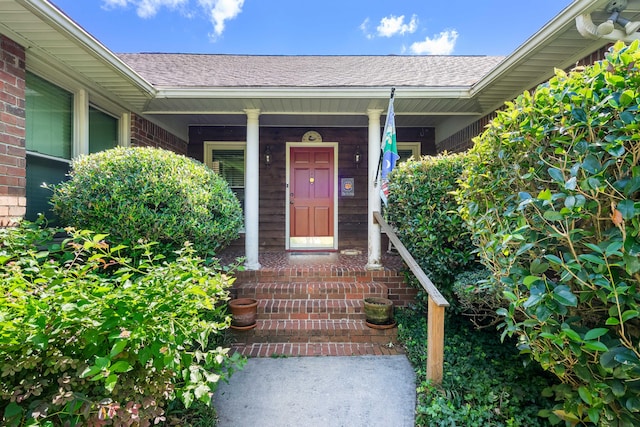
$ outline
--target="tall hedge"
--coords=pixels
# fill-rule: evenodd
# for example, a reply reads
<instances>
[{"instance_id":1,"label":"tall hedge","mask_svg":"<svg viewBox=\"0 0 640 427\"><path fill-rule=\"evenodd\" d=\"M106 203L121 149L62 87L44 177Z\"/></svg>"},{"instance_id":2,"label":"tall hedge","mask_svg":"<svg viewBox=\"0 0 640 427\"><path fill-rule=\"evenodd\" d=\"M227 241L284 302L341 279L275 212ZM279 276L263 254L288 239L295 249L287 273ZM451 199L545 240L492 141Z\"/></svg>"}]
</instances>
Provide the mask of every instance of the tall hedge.
<instances>
[{"instance_id":1,"label":"tall hedge","mask_svg":"<svg viewBox=\"0 0 640 427\"><path fill-rule=\"evenodd\" d=\"M602 62L566 73L558 69L549 82L507 104L476 142L470 153L459 197L483 261L492 271L497 285L504 287L509 307L500 311L504 333L517 335L523 350L565 383L552 391L561 402L551 416L564 419L569 425L640 426L640 223L640 120L638 116L640 101L640 52L635 41L630 47L618 42Z\"/></svg>"},{"instance_id":2,"label":"tall hedge","mask_svg":"<svg viewBox=\"0 0 640 427\"><path fill-rule=\"evenodd\" d=\"M426 157L401 163L393 170L390 182L390 193L388 206L385 210L387 217L396 230L399 238L412 254L421 267L448 300L452 299L452 287L456 274L466 270L474 261L473 248L466 224L459 215L457 203L452 192L458 188L458 180L463 170L464 155L459 154L433 157Z\"/></svg>"},{"instance_id":3,"label":"tall hedge","mask_svg":"<svg viewBox=\"0 0 640 427\"><path fill-rule=\"evenodd\" d=\"M63 225L70 225L80 229L91 229L106 233L113 241L134 243L141 239L160 242L170 251L180 249L187 240L200 252L216 252L235 239L242 224L242 212L240 204L225 180L201 163L170 151L153 148L117 148L81 157L73 161L70 180L55 186L51 202L55 213Z\"/></svg>"}]
</instances>

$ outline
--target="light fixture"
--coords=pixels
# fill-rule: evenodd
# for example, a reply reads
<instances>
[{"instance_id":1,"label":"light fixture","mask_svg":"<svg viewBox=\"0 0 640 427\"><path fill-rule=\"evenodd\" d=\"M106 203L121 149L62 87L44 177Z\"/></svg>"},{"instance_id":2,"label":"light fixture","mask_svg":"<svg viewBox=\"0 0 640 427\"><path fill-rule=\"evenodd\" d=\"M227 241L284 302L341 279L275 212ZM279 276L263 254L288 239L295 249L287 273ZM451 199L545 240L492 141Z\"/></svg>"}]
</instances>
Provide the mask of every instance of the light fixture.
<instances>
[{"instance_id":1,"label":"light fixture","mask_svg":"<svg viewBox=\"0 0 640 427\"><path fill-rule=\"evenodd\" d=\"M357 144L356 149L353 155L353 161L356 167L357 168L358 168L360 163L361 163L362 157L359 144L358 146Z\"/></svg>"},{"instance_id":2,"label":"light fixture","mask_svg":"<svg viewBox=\"0 0 640 427\"><path fill-rule=\"evenodd\" d=\"M270 145L266 145L265 150L263 155L264 163L269 168L272 162L272 154Z\"/></svg>"},{"instance_id":3,"label":"light fixture","mask_svg":"<svg viewBox=\"0 0 640 427\"><path fill-rule=\"evenodd\" d=\"M627 7L627 0L611 0L608 4L604 11L610 14L609 18L597 27L597 34L602 35L600 36L611 34L615 28L615 24L617 24L624 28L626 35L631 35L640 29L640 21L631 21L621 16L621 12Z\"/></svg>"}]
</instances>

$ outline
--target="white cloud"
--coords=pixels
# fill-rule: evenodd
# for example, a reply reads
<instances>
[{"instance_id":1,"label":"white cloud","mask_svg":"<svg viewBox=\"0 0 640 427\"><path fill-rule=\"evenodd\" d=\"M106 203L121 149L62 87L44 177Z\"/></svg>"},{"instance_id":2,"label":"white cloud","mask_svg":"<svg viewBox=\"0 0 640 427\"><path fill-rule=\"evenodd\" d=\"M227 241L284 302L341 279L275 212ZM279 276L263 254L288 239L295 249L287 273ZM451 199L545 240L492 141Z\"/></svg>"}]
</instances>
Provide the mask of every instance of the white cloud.
<instances>
[{"instance_id":1,"label":"white cloud","mask_svg":"<svg viewBox=\"0 0 640 427\"><path fill-rule=\"evenodd\" d=\"M189 0L103 0L103 4L105 8L110 9L121 7L125 7L129 5L135 6L137 15L142 18L150 18L156 15L159 9L166 7L172 10L184 5L188 4Z\"/></svg>"},{"instance_id":2,"label":"white cloud","mask_svg":"<svg viewBox=\"0 0 640 427\"><path fill-rule=\"evenodd\" d=\"M199 5L209 12L212 24L214 25L214 32L210 37L214 40L223 33L225 26L225 21L235 18L242 10L244 0L198 0Z\"/></svg>"},{"instance_id":3,"label":"white cloud","mask_svg":"<svg viewBox=\"0 0 640 427\"><path fill-rule=\"evenodd\" d=\"M180 9L183 14L188 17L194 16L193 12L187 10L191 4L191 0L102 0L104 8L109 9L126 7L130 5L136 7L136 12L139 17L144 18L150 18L156 15L161 8L165 7L171 10ZM242 10L244 0L197 0L197 3L206 13L214 27L211 37L214 40L222 34L225 28L225 22L236 17Z\"/></svg>"},{"instance_id":4,"label":"white cloud","mask_svg":"<svg viewBox=\"0 0 640 427\"><path fill-rule=\"evenodd\" d=\"M367 17L360 25L359 27L361 31L366 35L364 36L368 39L370 39L374 38L374 35L369 32L369 25L370 19Z\"/></svg>"},{"instance_id":5,"label":"white cloud","mask_svg":"<svg viewBox=\"0 0 640 427\"><path fill-rule=\"evenodd\" d=\"M418 24L418 20L416 15L412 15L410 22L406 24L404 22L405 16L403 15L397 17L392 15L381 19L380 24L376 29L378 36L385 37L391 37L397 35L403 35L406 33L412 33L416 31Z\"/></svg>"},{"instance_id":6,"label":"white cloud","mask_svg":"<svg viewBox=\"0 0 640 427\"><path fill-rule=\"evenodd\" d=\"M437 37L432 38L428 37L423 42L415 42L410 46L410 50L415 54L442 55L448 55L453 52L458 35L456 30L442 31Z\"/></svg>"}]
</instances>

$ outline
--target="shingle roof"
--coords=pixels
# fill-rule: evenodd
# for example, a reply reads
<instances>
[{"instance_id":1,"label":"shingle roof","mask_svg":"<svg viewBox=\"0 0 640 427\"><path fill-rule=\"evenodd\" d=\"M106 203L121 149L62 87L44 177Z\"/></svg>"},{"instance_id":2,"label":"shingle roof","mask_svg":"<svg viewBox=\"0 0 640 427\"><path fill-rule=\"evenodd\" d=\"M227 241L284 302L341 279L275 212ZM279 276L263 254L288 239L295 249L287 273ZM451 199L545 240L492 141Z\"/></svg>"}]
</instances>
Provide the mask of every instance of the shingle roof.
<instances>
[{"instance_id":1,"label":"shingle roof","mask_svg":"<svg viewBox=\"0 0 640 427\"><path fill-rule=\"evenodd\" d=\"M471 86L498 64L505 57L491 56L280 56L267 55L263 56L241 55L140 53L117 55L128 65L153 85L163 87L369 87L392 86L419 87L444 87Z\"/></svg>"}]
</instances>

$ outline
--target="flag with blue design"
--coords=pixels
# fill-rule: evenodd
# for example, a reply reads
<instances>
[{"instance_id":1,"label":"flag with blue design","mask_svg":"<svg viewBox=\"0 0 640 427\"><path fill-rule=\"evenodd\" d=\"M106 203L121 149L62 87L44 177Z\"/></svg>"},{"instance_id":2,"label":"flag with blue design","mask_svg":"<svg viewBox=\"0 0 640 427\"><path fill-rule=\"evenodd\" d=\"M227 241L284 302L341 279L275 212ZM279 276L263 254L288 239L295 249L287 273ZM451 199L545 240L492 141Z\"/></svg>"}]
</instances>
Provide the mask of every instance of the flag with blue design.
<instances>
[{"instance_id":1,"label":"flag with blue design","mask_svg":"<svg viewBox=\"0 0 640 427\"><path fill-rule=\"evenodd\" d=\"M392 91L385 123L384 132L381 145L382 155L381 182L381 187L380 191L382 200L386 206L388 202L389 188L389 183L388 176L394 168L399 157L397 150L396 128L395 123L394 104L393 91Z\"/></svg>"}]
</instances>

